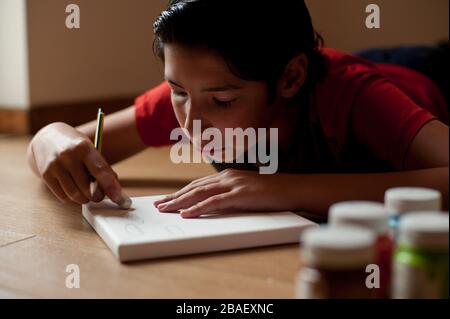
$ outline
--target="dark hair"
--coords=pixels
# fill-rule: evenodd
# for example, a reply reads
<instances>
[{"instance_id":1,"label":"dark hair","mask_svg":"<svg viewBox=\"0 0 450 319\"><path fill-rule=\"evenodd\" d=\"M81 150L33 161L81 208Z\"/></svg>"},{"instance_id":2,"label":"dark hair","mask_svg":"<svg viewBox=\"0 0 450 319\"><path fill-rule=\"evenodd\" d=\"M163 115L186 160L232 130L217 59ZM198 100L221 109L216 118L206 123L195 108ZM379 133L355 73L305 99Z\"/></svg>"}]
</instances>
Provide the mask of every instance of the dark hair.
<instances>
[{"instance_id":1,"label":"dark hair","mask_svg":"<svg viewBox=\"0 0 450 319\"><path fill-rule=\"evenodd\" d=\"M296 96L303 97L308 90L325 72L324 62L319 50L323 44L323 40L314 30L309 12L303 0L276 0L272 1L262 0L172 0L167 10L163 11L154 23L154 53L164 61L164 44L175 43L191 46L204 46L214 50L222 56L233 74L245 80L266 81L270 89L270 98L274 93L277 82L290 60L300 53L304 53L308 58L308 75L304 86Z\"/></svg>"}]
</instances>

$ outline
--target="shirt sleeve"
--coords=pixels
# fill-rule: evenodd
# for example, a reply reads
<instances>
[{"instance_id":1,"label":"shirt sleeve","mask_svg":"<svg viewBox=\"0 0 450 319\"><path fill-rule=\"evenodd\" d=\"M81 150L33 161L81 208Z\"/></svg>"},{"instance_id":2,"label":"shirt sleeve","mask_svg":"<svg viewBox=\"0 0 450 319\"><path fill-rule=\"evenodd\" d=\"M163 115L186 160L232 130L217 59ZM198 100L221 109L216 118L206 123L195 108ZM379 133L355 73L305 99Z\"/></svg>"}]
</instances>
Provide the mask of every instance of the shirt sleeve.
<instances>
[{"instance_id":1,"label":"shirt sleeve","mask_svg":"<svg viewBox=\"0 0 450 319\"><path fill-rule=\"evenodd\" d=\"M410 146L415 137L424 125L437 118L428 111L414 102L410 97L385 77L377 77L361 85L359 92L355 99L351 114L351 128L358 142L368 147L374 155L380 159L391 163L396 170L404 170L404 161Z\"/></svg>"},{"instance_id":2,"label":"shirt sleeve","mask_svg":"<svg viewBox=\"0 0 450 319\"><path fill-rule=\"evenodd\" d=\"M146 92L135 99L135 116L137 129L144 144L156 147L174 144L176 142L170 140L170 134L174 128L180 127L179 125L172 107L170 88L166 82L163 82L162 84Z\"/></svg>"}]
</instances>

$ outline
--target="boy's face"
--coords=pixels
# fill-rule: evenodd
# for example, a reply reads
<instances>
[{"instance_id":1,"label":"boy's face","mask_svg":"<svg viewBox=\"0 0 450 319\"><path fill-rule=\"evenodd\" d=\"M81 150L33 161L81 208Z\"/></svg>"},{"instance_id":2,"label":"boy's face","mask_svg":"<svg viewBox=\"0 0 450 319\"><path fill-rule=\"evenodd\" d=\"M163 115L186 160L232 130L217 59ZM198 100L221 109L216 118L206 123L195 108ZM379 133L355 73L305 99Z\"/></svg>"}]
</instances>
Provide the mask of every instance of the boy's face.
<instances>
[{"instance_id":1,"label":"boy's face","mask_svg":"<svg viewBox=\"0 0 450 319\"><path fill-rule=\"evenodd\" d=\"M268 93L268 85L263 81L248 81L240 79L232 73L222 57L213 51L205 48L194 48L173 44L166 45L164 49L165 65L164 63L165 77L172 90L171 98L176 116L181 127L186 129L189 133L189 137L194 146L200 151L209 141L201 141L200 137L193 136L193 120L201 120L201 131L213 127L218 129L222 134L222 146L233 147L225 144L225 128L240 128L244 129L251 128L270 128L276 117L275 113L278 108L273 105L269 108Z\"/></svg>"}]
</instances>

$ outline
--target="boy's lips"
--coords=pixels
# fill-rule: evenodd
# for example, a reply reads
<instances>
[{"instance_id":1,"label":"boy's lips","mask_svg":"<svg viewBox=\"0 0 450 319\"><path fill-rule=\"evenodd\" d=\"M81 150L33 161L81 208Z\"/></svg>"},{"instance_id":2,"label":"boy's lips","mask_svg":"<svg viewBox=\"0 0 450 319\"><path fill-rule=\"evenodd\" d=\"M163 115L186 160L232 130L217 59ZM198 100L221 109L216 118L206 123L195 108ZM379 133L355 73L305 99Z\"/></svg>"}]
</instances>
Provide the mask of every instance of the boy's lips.
<instances>
[{"instance_id":1,"label":"boy's lips","mask_svg":"<svg viewBox=\"0 0 450 319\"><path fill-rule=\"evenodd\" d=\"M212 152L215 153L224 152L226 148L207 148L203 147L203 148L195 146L195 149L200 152L208 154Z\"/></svg>"},{"instance_id":2,"label":"boy's lips","mask_svg":"<svg viewBox=\"0 0 450 319\"><path fill-rule=\"evenodd\" d=\"M203 154L204 153L209 153L214 152L214 153L218 152L222 152L225 151L226 147L220 148L207 148L204 146L195 142L192 142L192 144L195 150Z\"/></svg>"}]
</instances>

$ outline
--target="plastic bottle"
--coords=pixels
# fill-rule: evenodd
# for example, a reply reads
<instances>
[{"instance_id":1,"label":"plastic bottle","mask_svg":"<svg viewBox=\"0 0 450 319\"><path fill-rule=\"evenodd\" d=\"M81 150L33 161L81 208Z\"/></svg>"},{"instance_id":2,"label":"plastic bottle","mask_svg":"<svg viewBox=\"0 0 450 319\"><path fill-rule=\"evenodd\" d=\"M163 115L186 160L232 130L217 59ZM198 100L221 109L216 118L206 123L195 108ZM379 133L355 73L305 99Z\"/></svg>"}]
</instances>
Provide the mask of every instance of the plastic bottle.
<instances>
[{"instance_id":1,"label":"plastic bottle","mask_svg":"<svg viewBox=\"0 0 450 319\"><path fill-rule=\"evenodd\" d=\"M379 265L380 273L380 285L375 294L377 298L388 298L390 293L391 270L393 247L393 241L389 234L389 215L386 211L383 204L374 202L362 201L351 201L334 204L330 207L329 214L329 222L331 227L350 225L363 227L373 232L376 236L375 249L375 264Z\"/></svg>"},{"instance_id":2,"label":"plastic bottle","mask_svg":"<svg viewBox=\"0 0 450 319\"><path fill-rule=\"evenodd\" d=\"M436 299L440 298L447 299L449 296L449 267L449 217L448 213L433 212L416 212L403 217L400 222L399 237L394 257L394 275L392 297L398 299Z\"/></svg>"},{"instance_id":3,"label":"plastic bottle","mask_svg":"<svg viewBox=\"0 0 450 319\"><path fill-rule=\"evenodd\" d=\"M332 299L355 298L373 298L373 290L367 287L366 282L367 275L366 266L374 262L374 248L375 236L368 230L362 228L346 226L348 227L325 227L306 230L301 237L302 247L302 259L304 266L297 275L297 288L296 297L302 299Z\"/></svg>"},{"instance_id":4,"label":"plastic bottle","mask_svg":"<svg viewBox=\"0 0 450 319\"><path fill-rule=\"evenodd\" d=\"M386 209L390 215L390 221L391 235L396 241L397 237L398 227L401 216L416 211L441 211L441 196L440 192L432 189L412 187L401 187L399 188L393 188L386 191L385 196L385 205Z\"/></svg>"}]
</instances>

